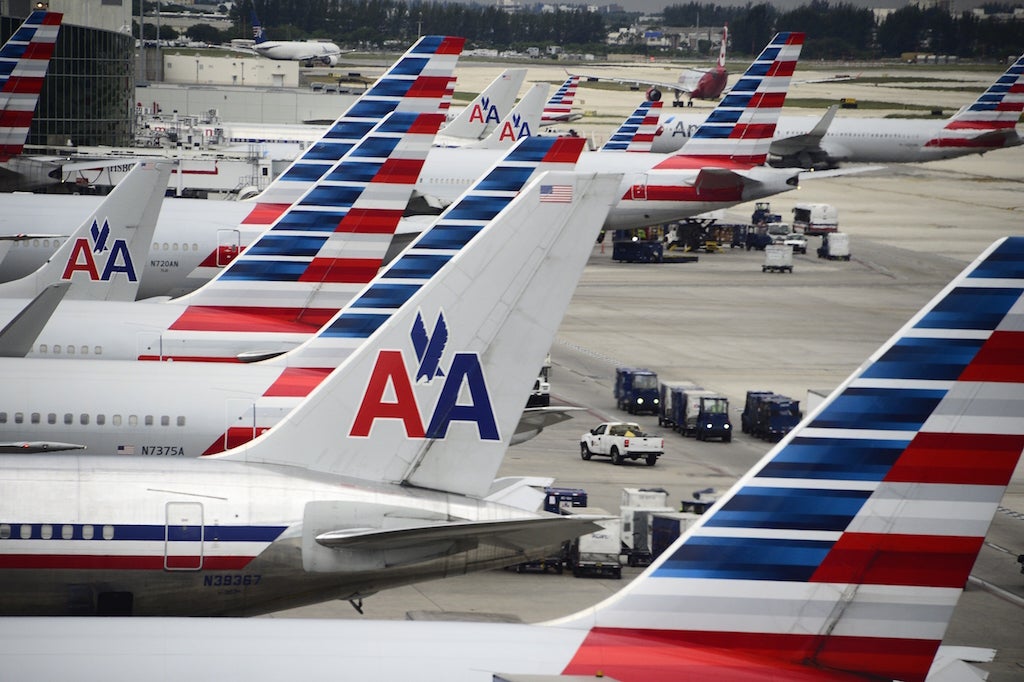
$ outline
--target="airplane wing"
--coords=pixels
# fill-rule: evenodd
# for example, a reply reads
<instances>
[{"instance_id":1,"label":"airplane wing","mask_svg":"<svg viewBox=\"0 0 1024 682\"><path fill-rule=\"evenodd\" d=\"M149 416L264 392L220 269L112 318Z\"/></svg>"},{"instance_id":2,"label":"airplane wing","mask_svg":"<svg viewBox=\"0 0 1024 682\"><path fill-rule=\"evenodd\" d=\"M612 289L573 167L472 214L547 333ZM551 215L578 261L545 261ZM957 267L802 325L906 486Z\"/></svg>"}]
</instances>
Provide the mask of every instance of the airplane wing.
<instances>
[{"instance_id":1,"label":"airplane wing","mask_svg":"<svg viewBox=\"0 0 1024 682\"><path fill-rule=\"evenodd\" d=\"M578 536L599 530L601 526L589 518L565 516L546 516L537 518L500 521L480 521L422 525L395 529L362 528L342 529L318 534L315 539L318 544L332 549L389 550L403 549L446 542L458 542L463 549L467 543L474 545L488 544L509 548L532 548L555 545Z\"/></svg>"},{"instance_id":2,"label":"airplane wing","mask_svg":"<svg viewBox=\"0 0 1024 682\"><path fill-rule=\"evenodd\" d=\"M794 156L802 152L820 151L820 144L839 108L838 103L830 106L826 112L809 132L784 138L773 139L770 146L770 154L781 156Z\"/></svg>"},{"instance_id":3,"label":"airplane wing","mask_svg":"<svg viewBox=\"0 0 1024 682\"><path fill-rule=\"evenodd\" d=\"M584 408L564 406L549 406L547 407L525 408L509 444L515 445L531 439L538 435L545 428L565 421L573 417L573 412L580 411Z\"/></svg>"},{"instance_id":4,"label":"airplane wing","mask_svg":"<svg viewBox=\"0 0 1024 682\"><path fill-rule=\"evenodd\" d=\"M0 332L0 357L25 357L72 284L69 280L47 286L26 305Z\"/></svg>"}]
</instances>

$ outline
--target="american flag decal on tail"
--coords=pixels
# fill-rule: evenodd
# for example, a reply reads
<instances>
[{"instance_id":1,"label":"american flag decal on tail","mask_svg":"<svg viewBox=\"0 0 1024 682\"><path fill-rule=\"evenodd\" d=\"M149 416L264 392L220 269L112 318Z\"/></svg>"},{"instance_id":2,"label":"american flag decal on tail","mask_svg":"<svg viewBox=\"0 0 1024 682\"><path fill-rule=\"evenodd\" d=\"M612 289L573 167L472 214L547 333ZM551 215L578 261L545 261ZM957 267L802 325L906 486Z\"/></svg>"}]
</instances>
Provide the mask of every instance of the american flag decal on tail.
<instances>
[{"instance_id":1,"label":"american flag decal on tail","mask_svg":"<svg viewBox=\"0 0 1024 682\"><path fill-rule=\"evenodd\" d=\"M572 201L573 195L573 187L570 185L540 185L540 197L538 201L552 203L568 203Z\"/></svg>"}]
</instances>

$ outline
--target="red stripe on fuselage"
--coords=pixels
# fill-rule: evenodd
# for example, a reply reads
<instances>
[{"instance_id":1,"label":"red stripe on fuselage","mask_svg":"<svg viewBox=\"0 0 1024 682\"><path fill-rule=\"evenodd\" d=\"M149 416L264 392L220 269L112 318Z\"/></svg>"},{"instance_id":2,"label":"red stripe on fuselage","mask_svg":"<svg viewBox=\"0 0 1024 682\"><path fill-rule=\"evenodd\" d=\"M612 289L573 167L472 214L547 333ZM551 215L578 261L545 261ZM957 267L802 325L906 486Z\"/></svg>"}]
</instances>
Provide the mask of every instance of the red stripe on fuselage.
<instances>
[{"instance_id":1,"label":"red stripe on fuselage","mask_svg":"<svg viewBox=\"0 0 1024 682\"><path fill-rule=\"evenodd\" d=\"M269 225L276 221L283 213L291 207L291 204L258 203L242 221L242 224L248 224Z\"/></svg>"},{"instance_id":2,"label":"red stripe on fuselage","mask_svg":"<svg viewBox=\"0 0 1024 682\"><path fill-rule=\"evenodd\" d=\"M338 311L334 309L266 307L190 306L169 328L170 330L191 331L298 333L309 334L323 326Z\"/></svg>"},{"instance_id":3,"label":"red stripe on fuselage","mask_svg":"<svg viewBox=\"0 0 1024 682\"><path fill-rule=\"evenodd\" d=\"M325 379L331 372L332 368L307 368L287 367L275 381L264 393L264 397L305 397Z\"/></svg>"},{"instance_id":4,"label":"red stripe on fuselage","mask_svg":"<svg viewBox=\"0 0 1024 682\"><path fill-rule=\"evenodd\" d=\"M673 186L649 185L646 188L646 201L683 202L715 202L738 201L742 199L743 185L697 191L696 187L685 185ZM629 203L624 206L628 207L637 204L640 200L632 198L636 196L643 196L643 189L638 194L628 191L620 199Z\"/></svg>"},{"instance_id":5,"label":"red stripe on fuselage","mask_svg":"<svg viewBox=\"0 0 1024 682\"><path fill-rule=\"evenodd\" d=\"M562 675L600 675L623 682L677 682L681 680L714 680L718 682L749 682L769 680L799 682L864 679L868 676L879 679L900 679L909 682L921 682L926 676L940 642L927 640L761 633L649 630L593 628Z\"/></svg>"},{"instance_id":6,"label":"red stripe on fuselage","mask_svg":"<svg viewBox=\"0 0 1024 682\"><path fill-rule=\"evenodd\" d=\"M916 586L963 589L984 538L978 537L917 535L845 532L834 545L811 577L810 582Z\"/></svg>"},{"instance_id":7,"label":"red stripe on fuselage","mask_svg":"<svg viewBox=\"0 0 1024 682\"><path fill-rule=\"evenodd\" d=\"M1013 435L944 433L919 432L883 479L887 482L1004 486L1008 484L1024 445L1024 436Z\"/></svg>"}]
</instances>

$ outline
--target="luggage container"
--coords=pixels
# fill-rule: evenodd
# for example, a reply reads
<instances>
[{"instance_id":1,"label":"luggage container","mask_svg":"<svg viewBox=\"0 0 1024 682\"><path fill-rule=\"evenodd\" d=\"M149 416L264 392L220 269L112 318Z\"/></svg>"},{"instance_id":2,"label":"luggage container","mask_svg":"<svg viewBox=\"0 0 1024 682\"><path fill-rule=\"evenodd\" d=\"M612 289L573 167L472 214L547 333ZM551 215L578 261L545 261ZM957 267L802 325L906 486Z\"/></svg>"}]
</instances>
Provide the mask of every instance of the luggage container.
<instances>
[{"instance_id":1,"label":"luggage container","mask_svg":"<svg viewBox=\"0 0 1024 682\"><path fill-rule=\"evenodd\" d=\"M765 247L765 260L762 266L762 272L793 272L793 253L791 247L783 244L770 244Z\"/></svg>"}]
</instances>

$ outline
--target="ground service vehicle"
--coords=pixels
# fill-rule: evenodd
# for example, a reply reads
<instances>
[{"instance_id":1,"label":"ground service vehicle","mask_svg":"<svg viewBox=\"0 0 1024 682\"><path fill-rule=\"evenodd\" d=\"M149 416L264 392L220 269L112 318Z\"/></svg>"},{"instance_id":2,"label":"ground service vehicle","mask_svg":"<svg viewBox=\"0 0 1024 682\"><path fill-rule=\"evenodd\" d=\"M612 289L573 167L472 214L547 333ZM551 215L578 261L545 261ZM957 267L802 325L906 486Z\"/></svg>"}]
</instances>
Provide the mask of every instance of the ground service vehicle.
<instances>
[{"instance_id":1,"label":"ground service vehicle","mask_svg":"<svg viewBox=\"0 0 1024 682\"><path fill-rule=\"evenodd\" d=\"M747 400L741 420L744 431L764 440L778 441L797 425L802 417L799 407L799 401L772 392L750 391L747 395Z\"/></svg>"},{"instance_id":2,"label":"ground service vehicle","mask_svg":"<svg viewBox=\"0 0 1024 682\"><path fill-rule=\"evenodd\" d=\"M793 272L793 251L792 247L782 244L777 244L773 243L765 246L765 260L762 266L762 272Z\"/></svg>"},{"instance_id":3,"label":"ground service vehicle","mask_svg":"<svg viewBox=\"0 0 1024 682\"><path fill-rule=\"evenodd\" d=\"M728 398L704 388L684 391L682 400L675 404L675 430L687 436L695 436L697 440L705 440L719 438L724 442L731 442L732 427L728 414Z\"/></svg>"},{"instance_id":4,"label":"ground service vehicle","mask_svg":"<svg viewBox=\"0 0 1024 682\"><path fill-rule=\"evenodd\" d=\"M796 233L791 233L784 236L779 243L790 247L794 253L806 254L808 241L804 235Z\"/></svg>"},{"instance_id":5,"label":"ground service vehicle","mask_svg":"<svg viewBox=\"0 0 1024 682\"><path fill-rule=\"evenodd\" d=\"M535 382L533 389L528 399L527 407L546 407L550 405L550 380L551 361L550 354L548 354Z\"/></svg>"},{"instance_id":6,"label":"ground service vehicle","mask_svg":"<svg viewBox=\"0 0 1024 682\"><path fill-rule=\"evenodd\" d=\"M582 535L571 542L569 553L569 561L574 577L586 577L591 576L621 579L621 522L619 518L611 517L594 520L604 528L589 534ZM576 512L597 515L607 515L606 511L595 508L581 508Z\"/></svg>"},{"instance_id":7,"label":"ground service vehicle","mask_svg":"<svg viewBox=\"0 0 1024 682\"><path fill-rule=\"evenodd\" d=\"M795 232L801 232L807 235L822 235L838 231L838 210L830 204L818 203L797 203L793 209L793 227Z\"/></svg>"},{"instance_id":8,"label":"ground service vehicle","mask_svg":"<svg viewBox=\"0 0 1024 682\"><path fill-rule=\"evenodd\" d=\"M674 511L656 511L651 514L651 546L652 558L656 558L701 517L698 513Z\"/></svg>"},{"instance_id":9,"label":"ground service vehicle","mask_svg":"<svg viewBox=\"0 0 1024 682\"><path fill-rule=\"evenodd\" d=\"M653 466L664 451L664 439L648 436L643 432L638 424L630 422L604 422L580 437L580 450L582 459L590 460L592 456L609 456L614 465L619 465L626 459L636 460L643 459L649 466Z\"/></svg>"},{"instance_id":10,"label":"ground service vehicle","mask_svg":"<svg viewBox=\"0 0 1024 682\"><path fill-rule=\"evenodd\" d=\"M660 401L658 378L656 373L647 369L620 367L616 369L616 376L614 392L618 408L625 410L632 414L646 413L651 414L658 414Z\"/></svg>"},{"instance_id":11,"label":"ground service vehicle","mask_svg":"<svg viewBox=\"0 0 1024 682\"><path fill-rule=\"evenodd\" d=\"M836 232L823 235L821 245L817 250L818 257L833 260L841 260L850 261L850 256L849 235L845 233Z\"/></svg>"},{"instance_id":12,"label":"ground service vehicle","mask_svg":"<svg viewBox=\"0 0 1024 682\"><path fill-rule=\"evenodd\" d=\"M573 513L573 509L587 506L587 492L583 489L556 487L546 487L543 509L548 512L557 514L568 515ZM506 568L520 573L529 572L547 572L550 568L557 574L561 574L568 559L569 543L567 540L554 552L543 558L515 564Z\"/></svg>"},{"instance_id":13,"label":"ground service vehicle","mask_svg":"<svg viewBox=\"0 0 1024 682\"><path fill-rule=\"evenodd\" d=\"M649 565L654 558L652 550L652 519L655 513L668 513L676 511L668 505L668 492L662 488L623 488L620 507L622 552L627 556L627 564L632 567Z\"/></svg>"},{"instance_id":14,"label":"ground service vehicle","mask_svg":"<svg viewBox=\"0 0 1024 682\"><path fill-rule=\"evenodd\" d=\"M682 399L682 394L687 390L693 390L702 388L689 381L666 381L659 384L659 395L660 399L659 408L659 426L670 427L675 428L675 423L673 413L673 404L677 401Z\"/></svg>"}]
</instances>

